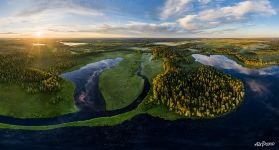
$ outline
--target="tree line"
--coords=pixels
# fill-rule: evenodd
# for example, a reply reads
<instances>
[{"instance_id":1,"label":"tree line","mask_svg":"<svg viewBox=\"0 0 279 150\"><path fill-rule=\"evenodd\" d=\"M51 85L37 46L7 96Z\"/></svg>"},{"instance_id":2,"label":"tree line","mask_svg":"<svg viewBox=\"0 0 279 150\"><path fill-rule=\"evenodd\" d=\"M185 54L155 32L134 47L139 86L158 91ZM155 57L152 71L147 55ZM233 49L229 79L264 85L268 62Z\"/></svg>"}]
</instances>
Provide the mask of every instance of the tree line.
<instances>
[{"instance_id":1,"label":"tree line","mask_svg":"<svg viewBox=\"0 0 279 150\"><path fill-rule=\"evenodd\" d=\"M27 53L19 52L20 53L6 54L0 54L0 82L20 85L25 91L29 93L48 92L55 92L60 90L62 82L62 79L58 76L62 71L71 67L76 64L75 60L71 56L63 55L65 56L58 55L54 55L44 58L39 59L49 59L52 57L50 61L54 61L53 65L49 65L49 67L46 63L44 68L34 67L34 65L38 60L37 56L31 55Z\"/></svg>"}]
</instances>

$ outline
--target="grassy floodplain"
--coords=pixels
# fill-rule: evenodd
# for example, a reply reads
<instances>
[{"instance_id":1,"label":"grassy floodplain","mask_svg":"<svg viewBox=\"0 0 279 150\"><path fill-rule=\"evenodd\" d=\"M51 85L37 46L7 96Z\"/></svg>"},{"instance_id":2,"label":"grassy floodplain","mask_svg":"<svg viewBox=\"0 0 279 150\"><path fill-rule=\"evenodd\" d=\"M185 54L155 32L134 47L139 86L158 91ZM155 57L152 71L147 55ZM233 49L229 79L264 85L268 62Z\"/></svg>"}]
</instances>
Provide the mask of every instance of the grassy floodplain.
<instances>
[{"instance_id":1,"label":"grassy floodplain","mask_svg":"<svg viewBox=\"0 0 279 150\"><path fill-rule=\"evenodd\" d=\"M75 65L77 59L71 56L70 52L66 51L54 42L46 40L41 42L48 44L40 47L32 46L33 40L31 39L27 39L23 40L1 40L0 53L1 60L0 63L0 115L9 116L19 118L40 118L53 117L77 111L73 97L74 85L69 81L59 78L59 74L67 69Z\"/></svg>"},{"instance_id":2,"label":"grassy floodplain","mask_svg":"<svg viewBox=\"0 0 279 150\"><path fill-rule=\"evenodd\" d=\"M106 103L106 110L110 110L119 109L124 107L132 103L141 92L143 88L143 84L144 82L142 78L136 75L139 65L141 65L141 54L139 53L124 53L118 56L123 56L121 57L125 59L124 60L114 67L106 70L101 74L99 82L100 91L101 91ZM115 57L117 56L113 55L111 56Z\"/></svg>"},{"instance_id":3,"label":"grassy floodplain","mask_svg":"<svg viewBox=\"0 0 279 150\"><path fill-rule=\"evenodd\" d=\"M74 85L70 81L64 80L62 84L62 90L53 94L42 93L34 94L29 94L22 90L22 88L16 85L12 84L0 84L0 97L1 101L0 102L0 106L6 106L0 108L1 115L17 117L18 118L39 118L52 117L61 115L77 111L72 94L74 91ZM55 99L58 95L64 98L54 105L51 101Z\"/></svg>"},{"instance_id":4,"label":"grassy floodplain","mask_svg":"<svg viewBox=\"0 0 279 150\"><path fill-rule=\"evenodd\" d=\"M139 76L135 75L139 68L140 64L142 68L141 72L149 79L150 83L154 77L160 72L162 71L162 60L152 60L152 55L149 53L135 53L121 52L123 53L115 56L115 53L111 53L113 57L120 56L125 59L115 67L107 70L102 73L100 77L100 89L103 95L106 102L106 110L112 110L122 108L128 105L142 92L143 86L144 81Z\"/></svg>"},{"instance_id":5,"label":"grassy floodplain","mask_svg":"<svg viewBox=\"0 0 279 150\"><path fill-rule=\"evenodd\" d=\"M152 82L151 82L156 75L161 72L163 72L163 66L162 61L163 63L162 59L153 59L153 55L150 53L145 53L142 55L143 65L142 74L143 74L148 78L152 85Z\"/></svg>"}]
</instances>

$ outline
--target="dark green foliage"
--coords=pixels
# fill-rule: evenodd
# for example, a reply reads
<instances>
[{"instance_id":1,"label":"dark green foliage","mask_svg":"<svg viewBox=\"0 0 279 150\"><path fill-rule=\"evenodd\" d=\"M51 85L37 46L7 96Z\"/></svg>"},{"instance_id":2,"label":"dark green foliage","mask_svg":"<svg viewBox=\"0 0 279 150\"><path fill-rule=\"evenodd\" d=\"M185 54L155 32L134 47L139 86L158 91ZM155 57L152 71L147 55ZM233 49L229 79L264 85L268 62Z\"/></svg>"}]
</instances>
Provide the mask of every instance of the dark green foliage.
<instances>
[{"instance_id":1,"label":"dark green foliage","mask_svg":"<svg viewBox=\"0 0 279 150\"><path fill-rule=\"evenodd\" d=\"M61 78L57 75L63 70L67 69L76 64L72 61L72 57L67 55L61 56L62 54L59 55L58 52L54 53L51 55L42 57L35 54L31 54L20 52L13 54L4 54L0 55L0 82L10 83L14 83L19 85L23 87L28 93L47 92L54 92L59 90L61 85ZM38 61L44 61L41 68L41 66L37 67ZM52 65L49 65L45 62L54 60L56 62L51 62Z\"/></svg>"},{"instance_id":2,"label":"dark green foliage","mask_svg":"<svg viewBox=\"0 0 279 150\"><path fill-rule=\"evenodd\" d=\"M244 87L242 82L211 67L207 67L199 65L194 65L195 63L188 53L171 48L157 48L152 51L155 57L163 57L165 72L157 76L153 81L153 96L150 98L149 103L166 105L169 110L188 117L214 117L228 112L236 108L242 101L244 97Z\"/></svg>"},{"instance_id":3,"label":"dark green foliage","mask_svg":"<svg viewBox=\"0 0 279 150\"><path fill-rule=\"evenodd\" d=\"M150 100L150 102L158 104L165 104L171 110L175 111L175 112L188 117L213 117L230 111L240 104L243 99L244 95L244 88L242 82L229 76L222 73L211 67L201 67L196 70L185 72L180 71L176 72L171 71L163 74L158 75L153 81L153 96Z\"/></svg>"}]
</instances>

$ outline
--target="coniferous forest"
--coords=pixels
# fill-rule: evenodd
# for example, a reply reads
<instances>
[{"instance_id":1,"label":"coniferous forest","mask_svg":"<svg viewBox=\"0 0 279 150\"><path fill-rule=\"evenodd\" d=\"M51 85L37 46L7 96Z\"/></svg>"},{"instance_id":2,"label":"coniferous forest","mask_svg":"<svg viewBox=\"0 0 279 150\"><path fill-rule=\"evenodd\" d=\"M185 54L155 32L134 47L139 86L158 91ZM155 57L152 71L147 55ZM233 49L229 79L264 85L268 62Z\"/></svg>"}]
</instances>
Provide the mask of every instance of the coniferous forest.
<instances>
[{"instance_id":1,"label":"coniferous forest","mask_svg":"<svg viewBox=\"0 0 279 150\"><path fill-rule=\"evenodd\" d=\"M169 48L155 48L153 51L155 58L163 57L165 71L157 76L153 81L153 95L148 102L155 104L161 104L166 105L169 110L187 117L213 117L221 115L235 109L241 103L244 98L244 86L241 81L214 68L209 66L202 66L198 64L191 58L187 52L181 52L181 51ZM187 68L181 66L181 64L188 64Z\"/></svg>"}]
</instances>

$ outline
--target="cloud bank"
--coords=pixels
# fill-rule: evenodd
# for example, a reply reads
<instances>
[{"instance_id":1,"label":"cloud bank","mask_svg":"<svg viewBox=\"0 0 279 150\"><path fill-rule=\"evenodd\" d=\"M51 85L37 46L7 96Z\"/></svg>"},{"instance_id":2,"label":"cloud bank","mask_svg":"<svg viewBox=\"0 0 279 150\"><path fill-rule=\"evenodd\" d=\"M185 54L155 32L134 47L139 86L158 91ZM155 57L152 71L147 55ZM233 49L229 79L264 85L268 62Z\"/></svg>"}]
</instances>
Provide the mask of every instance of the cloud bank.
<instances>
[{"instance_id":1,"label":"cloud bank","mask_svg":"<svg viewBox=\"0 0 279 150\"><path fill-rule=\"evenodd\" d=\"M21 2L26 4L21 4L16 0L11 0L9 3L19 9L9 15L0 18L0 26L4 33L33 32L39 29L52 34L59 33L79 33L83 34L87 32L92 34L108 34L133 36L138 37L145 36L160 36L164 37L173 36L181 37L185 36L214 34L219 35L226 33L232 33L244 28L256 24L252 21L257 17L266 18L277 15L276 9L274 9L270 0L244 0L240 1L216 0L166 0L161 3L151 1L147 1L143 5L148 6L148 3L158 3L157 8L151 8L134 6L131 8L125 7L125 2L121 8L128 8L124 12L120 10L119 4L115 5L115 2L105 0L101 2L85 0L66 0L52 1L42 0L38 1L34 0L22 0ZM142 14L134 15L133 9L141 9ZM116 9L118 13L113 13ZM151 12L156 13L151 16ZM103 5L95 5L101 3Z\"/></svg>"},{"instance_id":2,"label":"cloud bank","mask_svg":"<svg viewBox=\"0 0 279 150\"><path fill-rule=\"evenodd\" d=\"M240 23L248 20L251 15L260 15L265 16L276 15L276 12L272 7L269 1L267 0L255 0L253 1L246 1L240 2L232 6L228 6L215 9L210 9L204 10L196 14L191 15L187 15L182 18L178 19L178 22L181 26L182 27L187 30L200 30L212 28L216 28L216 27L228 24L236 23Z\"/></svg>"}]
</instances>

